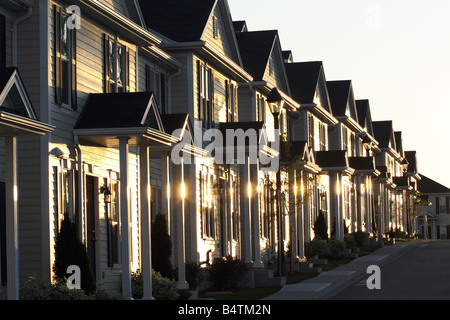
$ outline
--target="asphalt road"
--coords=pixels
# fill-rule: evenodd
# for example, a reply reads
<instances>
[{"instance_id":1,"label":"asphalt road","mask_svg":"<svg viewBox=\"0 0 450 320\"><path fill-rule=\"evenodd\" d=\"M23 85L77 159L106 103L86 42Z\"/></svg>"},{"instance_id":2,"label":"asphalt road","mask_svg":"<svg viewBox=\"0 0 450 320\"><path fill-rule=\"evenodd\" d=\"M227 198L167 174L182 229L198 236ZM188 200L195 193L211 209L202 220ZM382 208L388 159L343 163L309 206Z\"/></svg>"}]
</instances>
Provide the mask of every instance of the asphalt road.
<instances>
[{"instance_id":1,"label":"asphalt road","mask_svg":"<svg viewBox=\"0 0 450 320\"><path fill-rule=\"evenodd\" d=\"M403 246L401 254L387 263L380 266L380 279L381 289L376 289L370 290L367 286L367 280L372 274L365 274L363 278L356 279L355 283L346 289L335 295L327 298L330 300L450 300L450 240L437 240L435 241L423 241Z\"/></svg>"}]
</instances>

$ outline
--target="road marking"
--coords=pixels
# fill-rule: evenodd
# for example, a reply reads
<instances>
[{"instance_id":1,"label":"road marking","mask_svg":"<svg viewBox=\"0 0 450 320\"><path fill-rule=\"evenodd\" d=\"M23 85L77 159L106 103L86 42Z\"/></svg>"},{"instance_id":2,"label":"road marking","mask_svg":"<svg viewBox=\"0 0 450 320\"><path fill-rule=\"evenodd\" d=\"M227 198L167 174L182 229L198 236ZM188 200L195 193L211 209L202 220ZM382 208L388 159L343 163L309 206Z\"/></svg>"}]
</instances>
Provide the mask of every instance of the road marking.
<instances>
[{"instance_id":1,"label":"road marking","mask_svg":"<svg viewBox=\"0 0 450 320\"><path fill-rule=\"evenodd\" d=\"M285 286L280 290L282 291L295 292L295 291L304 292L318 292L324 289L332 284L333 283L301 283L294 285L289 285Z\"/></svg>"},{"instance_id":2,"label":"road marking","mask_svg":"<svg viewBox=\"0 0 450 320\"><path fill-rule=\"evenodd\" d=\"M353 261L379 261L387 257L387 255L367 255L369 256L365 256L361 257Z\"/></svg>"}]
</instances>

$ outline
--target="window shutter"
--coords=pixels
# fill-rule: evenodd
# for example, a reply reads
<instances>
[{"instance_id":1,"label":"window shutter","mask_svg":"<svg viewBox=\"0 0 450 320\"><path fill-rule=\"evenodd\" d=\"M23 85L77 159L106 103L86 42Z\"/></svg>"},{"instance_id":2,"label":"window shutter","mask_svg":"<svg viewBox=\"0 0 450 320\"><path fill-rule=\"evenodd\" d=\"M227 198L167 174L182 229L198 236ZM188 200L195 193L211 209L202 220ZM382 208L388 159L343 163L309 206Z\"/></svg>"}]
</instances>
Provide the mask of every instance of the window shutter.
<instances>
[{"instance_id":1,"label":"window shutter","mask_svg":"<svg viewBox=\"0 0 450 320\"><path fill-rule=\"evenodd\" d=\"M439 214L439 210L440 204L439 197L436 197L436 214Z\"/></svg>"},{"instance_id":2,"label":"window shutter","mask_svg":"<svg viewBox=\"0 0 450 320\"><path fill-rule=\"evenodd\" d=\"M125 48L125 67L124 65L125 71L125 92L129 92L131 91L130 84L130 55L129 48Z\"/></svg>"},{"instance_id":3,"label":"window shutter","mask_svg":"<svg viewBox=\"0 0 450 320\"><path fill-rule=\"evenodd\" d=\"M77 43L76 34L77 36L76 28L75 28L71 30L71 64L72 62L71 71L71 92L72 96L71 98L72 108L73 110L77 110L77 69L76 58L77 60L76 51L76 47Z\"/></svg>"},{"instance_id":4,"label":"window shutter","mask_svg":"<svg viewBox=\"0 0 450 320\"><path fill-rule=\"evenodd\" d=\"M209 127L211 127L215 120L215 89L214 91L215 83L215 76L213 71L211 68L210 75L210 91L211 93L210 98L211 100L209 105L210 107L210 111Z\"/></svg>"},{"instance_id":5,"label":"window shutter","mask_svg":"<svg viewBox=\"0 0 450 320\"><path fill-rule=\"evenodd\" d=\"M55 102L60 105L62 104L62 70L61 47L61 7L54 5L54 24L55 30L54 35L55 33Z\"/></svg>"},{"instance_id":6,"label":"window shutter","mask_svg":"<svg viewBox=\"0 0 450 320\"><path fill-rule=\"evenodd\" d=\"M0 14L0 67L1 69L6 68L6 25L5 16L4 16Z\"/></svg>"},{"instance_id":7,"label":"window shutter","mask_svg":"<svg viewBox=\"0 0 450 320\"><path fill-rule=\"evenodd\" d=\"M104 81L105 93L110 93L110 63L109 58L110 44L110 40L109 36L105 34L104 37Z\"/></svg>"},{"instance_id":8,"label":"window shutter","mask_svg":"<svg viewBox=\"0 0 450 320\"><path fill-rule=\"evenodd\" d=\"M450 197L448 196L446 196L446 213L449 214L450 212Z\"/></svg>"},{"instance_id":9,"label":"window shutter","mask_svg":"<svg viewBox=\"0 0 450 320\"><path fill-rule=\"evenodd\" d=\"M202 66L200 61L197 61L197 66L198 94L198 116L199 120L203 121L204 119L204 101L202 92L203 82Z\"/></svg>"}]
</instances>

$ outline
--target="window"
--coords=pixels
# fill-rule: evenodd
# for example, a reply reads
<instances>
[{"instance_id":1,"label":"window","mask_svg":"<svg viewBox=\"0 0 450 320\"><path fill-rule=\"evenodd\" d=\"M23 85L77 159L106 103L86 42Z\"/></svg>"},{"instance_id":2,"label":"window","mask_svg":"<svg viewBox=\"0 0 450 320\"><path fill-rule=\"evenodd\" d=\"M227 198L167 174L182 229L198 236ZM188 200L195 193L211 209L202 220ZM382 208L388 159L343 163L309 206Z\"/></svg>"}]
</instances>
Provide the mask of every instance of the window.
<instances>
[{"instance_id":1,"label":"window","mask_svg":"<svg viewBox=\"0 0 450 320\"><path fill-rule=\"evenodd\" d=\"M198 97L198 116L199 120L203 121L203 126L208 129L212 127L214 120L214 75L212 69L208 67L204 64L198 61L197 65Z\"/></svg>"},{"instance_id":2,"label":"window","mask_svg":"<svg viewBox=\"0 0 450 320\"><path fill-rule=\"evenodd\" d=\"M446 196L448 197L436 197L436 214L443 213L449 214L450 208L450 197Z\"/></svg>"},{"instance_id":3,"label":"window","mask_svg":"<svg viewBox=\"0 0 450 320\"><path fill-rule=\"evenodd\" d=\"M313 147L314 145L314 120L313 116L309 113L308 114L308 142L309 146Z\"/></svg>"},{"instance_id":4,"label":"window","mask_svg":"<svg viewBox=\"0 0 450 320\"><path fill-rule=\"evenodd\" d=\"M322 151L326 151L326 125L321 122L319 124L319 138L320 150Z\"/></svg>"},{"instance_id":5,"label":"window","mask_svg":"<svg viewBox=\"0 0 450 320\"><path fill-rule=\"evenodd\" d=\"M5 17L2 15L0 15L0 69L2 69L6 68L6 26Z\"/></svg>"},{"instance_id":6,"label":"window","mask_svg":"<svg viewBox=\"0 0 450 320\"><path fill-rule=\"evenodd\" d=\"M265 122L265 100L263 96L259 95L257 95L257 113L256 111L257 116L256 121Z\"/></svg>"},{"instance_id":7,"label":"window","mask_svg":"<svg viewBox=\"0 0 450 320\"><path fill-rule=\"evenodd\" d=\"M202 235L204 239L215 239L215 216L213 198L211 191L213 184L213 177L207 171L203 170L200 173L200 183L201 193L200 191L201 199L201 217Z\"/></svg>"},{"instance_id":8,"label":"window","mask_svg":"<svg viewBox=\"0 0 450 320\"><path fill-rule=\"evenodd\" d=\"M228 80L225 81L226 98L227 118L227 122L233 122L237 121L237 87L235 84Z\"/></svg>"},{"instance_id":9,"label":"window","mask_svg":"<svg viewBox=\"0 0 450 320\"><path fill-rule=\"evenodd\" d=\"M147 92L153 92L161 114L166 114L166 78L165 74L156 71L147 64L145 67L145 75L146 79L145 84L146 88L145 88Z\"/></svg>"},{"instance_id":10,"label":"window","mask_svg":"<svg viewBox=\"0 0 450 320\"><path fill-rule=\"evenodd\" d=\"M129 52L128 48L121 44L115 39L105 35L104 44L105 55L104 59L105 65L105 93L124 92L129 92L129 78Z\"/></svg>"},{"instance_id":11,"label":"window","mask_svg":"<svg viewBox=\"0 0 450 320\"><path fill-rule=\"evenodd\" d=\"M76 110L77 106L76 67L76 28L69 28L68 23L70 20L71 14L62 11L61 7L55 6L54 12L55 40L55 99L57 104L70 106L72 109Z\"/></svg>"}]
</instances>

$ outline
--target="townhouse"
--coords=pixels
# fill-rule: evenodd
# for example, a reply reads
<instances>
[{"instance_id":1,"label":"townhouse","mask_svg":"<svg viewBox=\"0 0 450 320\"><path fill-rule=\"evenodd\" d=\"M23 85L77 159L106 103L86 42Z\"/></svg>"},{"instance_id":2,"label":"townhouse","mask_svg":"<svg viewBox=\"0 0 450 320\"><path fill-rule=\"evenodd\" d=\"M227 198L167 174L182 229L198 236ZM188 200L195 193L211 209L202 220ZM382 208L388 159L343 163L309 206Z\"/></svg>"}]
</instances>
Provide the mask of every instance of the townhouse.
<instances>
[{"instance_id":1,"label":"townhouse","mask_svg":"<svg viewBox=\"0 0 450 320\"><path fill-rule=\"evenodd\" d=\"M172 262L176 268L179 288L187 288L185 266L189 261L207 267L215 257L234 256L244 261L254 269L273 268L290 251L291 262L305 261L304 245L315 237L314 224L322 213L325 218L328 236L342 240L346 232L362 231L381 237L388 231L398 229L412 235L417 231L415 195L420 183L415 152L403 152L401 132L394 132L391 121L372 122L368 100L355 100L351 81L327 81L322 62L294 62L291 51L283 51L278 31L249 31L244 21L232 21L227 0L162 1L154 0L14 0L0 4L0 133L3 138L0 142L0 258L1 289L6 286L8 298L17 300L20 283L30 275L37 274L52 282L55 239L65 213L78 224L80 238L85 243L96 281L103 284L103 288L131 296L131 273L139 268L144 273L144 298L152 297L150 223L157 213L165 215L173 245ZM256 140L248 137L235 146L236 134L228 141L227 130L244 133L257 132ZM435 236L447 234L444 221ZM443 204L445 192L437 195ZM226 140L216 140L219 132Z\"/></svg>"}]
</instances>

